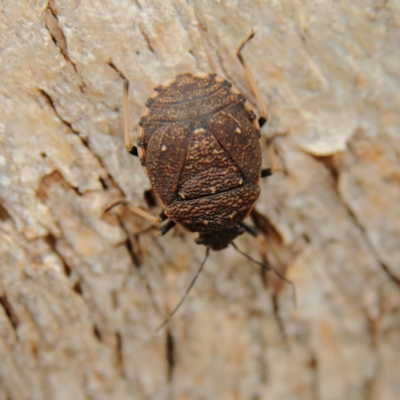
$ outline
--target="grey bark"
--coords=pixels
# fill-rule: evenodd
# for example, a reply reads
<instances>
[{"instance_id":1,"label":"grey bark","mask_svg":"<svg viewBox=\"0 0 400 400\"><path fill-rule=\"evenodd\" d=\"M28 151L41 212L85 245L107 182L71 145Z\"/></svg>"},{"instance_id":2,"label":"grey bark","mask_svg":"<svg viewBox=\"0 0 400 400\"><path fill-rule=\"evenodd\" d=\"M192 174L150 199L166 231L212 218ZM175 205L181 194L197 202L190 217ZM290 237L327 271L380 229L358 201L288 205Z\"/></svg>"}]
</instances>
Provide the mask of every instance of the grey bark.
<instances>
[{"instance_id":1,"label":"grey bark","mask_svg":"<svg viewBox=\"0 0 400 400\"><path fill-rule=\"evenodd\" d=\"M400 83L400 1L358 0L349 2L265 1L122 1L56 0L23 2L7 0L0 3L0 140L0 399L247 399L396 400L400 392ZM269 163L264 141L272 135L281 171L262 182L255 221L262 234L258 239L242 236L236 244L256 259L266 259L296 285L297 307L292 300L292 287L271 274L265 275L231 248L212 255L189 298L167 328L155 336L154 331L180 299L205 253L193 241L196 236L178 228L161 239L155 236L153 226L122 207L103 215L108 204L123 196L136 205L148 208L144 193L151 188L138 160L126 153L122 139L121 72L131 81L130 106L132 141L136 140L136 125L144 103L154 87L180 72L210 71L209 51L220 73L234 83L258 109L234 50L253 28L257 34L243 52L269 108L270 119L262 131L265 167Z\"/></svg>"}]
</instances>

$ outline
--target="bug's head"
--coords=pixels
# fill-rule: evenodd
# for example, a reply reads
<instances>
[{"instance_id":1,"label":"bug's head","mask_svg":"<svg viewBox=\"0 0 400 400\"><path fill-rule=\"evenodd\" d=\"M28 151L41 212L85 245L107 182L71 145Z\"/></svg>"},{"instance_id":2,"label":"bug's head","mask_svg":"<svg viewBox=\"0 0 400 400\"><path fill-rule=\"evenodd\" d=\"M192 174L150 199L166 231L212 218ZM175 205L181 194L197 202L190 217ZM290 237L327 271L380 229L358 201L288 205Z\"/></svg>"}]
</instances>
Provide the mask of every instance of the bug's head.
<instances>
[{"instance_id":1,"label":"bug's head","mask_svg":"<svg viewBox=\"0 0 400 400\"><path fill-rule=\"evenodd\" d=\"M240 226L235 226L228 229L217 231L211 232L201 233L198 238L195 239L196 244L201 244L212 249L216 251L224 249L229 246L230 243L238 236L245 232L244 228Z\"/></svg>"}]
</instances>

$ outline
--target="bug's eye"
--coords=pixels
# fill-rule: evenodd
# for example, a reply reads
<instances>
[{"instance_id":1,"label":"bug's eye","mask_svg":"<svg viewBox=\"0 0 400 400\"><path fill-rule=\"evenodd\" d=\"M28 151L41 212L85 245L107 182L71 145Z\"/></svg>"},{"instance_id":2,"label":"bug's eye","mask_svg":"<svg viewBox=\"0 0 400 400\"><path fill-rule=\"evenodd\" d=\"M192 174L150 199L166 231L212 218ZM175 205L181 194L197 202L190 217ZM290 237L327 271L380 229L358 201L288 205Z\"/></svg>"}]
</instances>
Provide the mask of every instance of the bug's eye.
<instances>
[{"instance_id":1,"label":"bug's eye","mask_svg":"<svg viewBox=\"0 0 400 400\"><path fill-rule=\"evenodd\" d=\"M203 237L199 236L199 237L195 239L195 243L198 244L204 244L205 241Z\"/></svg>"},{"instance_id":2,"label":"bug's eye","mask_svg":"<svg viewBox=\"0 0 400 400\"><path fill-rule=\"evenodd\" d=\"M244 233L245 233L245 228L241 227L237 228L237 234L240 235Z\"/></svg>"}]
</instances>

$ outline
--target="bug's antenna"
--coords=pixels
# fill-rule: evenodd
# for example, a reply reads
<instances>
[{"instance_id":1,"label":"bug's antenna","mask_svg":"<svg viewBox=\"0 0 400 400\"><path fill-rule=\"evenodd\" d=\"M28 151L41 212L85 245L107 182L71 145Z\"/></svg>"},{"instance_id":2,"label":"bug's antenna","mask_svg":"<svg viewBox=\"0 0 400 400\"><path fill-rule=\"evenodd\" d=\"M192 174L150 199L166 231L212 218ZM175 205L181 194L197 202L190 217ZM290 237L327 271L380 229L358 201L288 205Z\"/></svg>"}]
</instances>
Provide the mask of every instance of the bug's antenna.
<instances>
[{"instance_id":1,"label":"bug's antenna","mask_svg":"<svg viewBox=\"0 0 400 400\"><path fill-rule=\"evenodd\" d=\"M158 333L169 321L178 310L186 298L201 272L208 258L210 252L210 248L208 246L206 249L205 257L198 270L196 274L192 280L184 295L180 301L174 309L164 321L155 331L155 333Z\"/></svg>"},{"instance_id":2,"label":"bug's antenna","mask_svg":"<svg viewBox=\"0 0 400 400\"><path fill-rule=\"evenodd\" d=\"M268 270L273 272L280 278L284 281L292 285L293 291L293 301L296 307L297 305L297 299L295 286L293 282L288 279L276 270L276 269L265 263L263 263L254 259L239 249L233 241L231 244L234 249L249 260L258 265L261 266L262 270L267 271L269 271Z\"/></svg>"}]
</instances>

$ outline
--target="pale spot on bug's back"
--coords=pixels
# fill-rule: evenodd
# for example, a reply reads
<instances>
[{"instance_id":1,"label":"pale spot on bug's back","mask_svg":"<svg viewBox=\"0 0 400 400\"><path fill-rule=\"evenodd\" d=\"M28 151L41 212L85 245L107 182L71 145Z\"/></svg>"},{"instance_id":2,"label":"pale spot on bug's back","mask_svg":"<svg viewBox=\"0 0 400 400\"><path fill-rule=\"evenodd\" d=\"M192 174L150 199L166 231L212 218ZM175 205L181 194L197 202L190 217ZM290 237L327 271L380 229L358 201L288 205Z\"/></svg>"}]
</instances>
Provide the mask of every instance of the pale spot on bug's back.
<instances>
[{"instance_id":1,"label":"pale spot on bug's back","mask_svg":"<svg viewBox=\"0 0 400 400\"><path fill-rule=\"evenodd\" d=\"M240 128L238 127L236 127L235 132L237 134L241 134L242 132Z\"/></svg>"},{"instance_id":2,"label":"pale spot on bug's back","mask_svg":"<svg viewBox=\"0 0 400 400\"><path fill-rule=\"evenodd\" d=\"M163 152L167 150L167 146L166 145L162 145L161 150Z\"/></svg>"}]
</instances>

